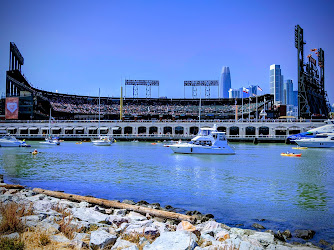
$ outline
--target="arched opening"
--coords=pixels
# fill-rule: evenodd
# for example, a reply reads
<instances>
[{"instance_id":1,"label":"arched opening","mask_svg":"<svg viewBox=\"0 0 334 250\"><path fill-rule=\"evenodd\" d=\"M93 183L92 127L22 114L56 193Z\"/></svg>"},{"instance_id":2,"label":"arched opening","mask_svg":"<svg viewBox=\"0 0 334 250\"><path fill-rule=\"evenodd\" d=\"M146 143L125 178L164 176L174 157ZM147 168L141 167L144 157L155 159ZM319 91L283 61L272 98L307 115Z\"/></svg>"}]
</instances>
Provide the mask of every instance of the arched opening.
<instances>
[{"instance_id":1,"label":"arched opening","mask_svg":"<svg viewBox=\"0 0 334 250\"><path fill-rule=\"evenodd\" d=\"M192 126L194 127L190 127L189 131L190 135L197 135L199 130L200 129L196 126Z\"/></svg>"},{"instance_id":2,"label":"arched opening","mask_svg":"<svg viewBox=\"0 0 334 250\"><path fill-rule=\"evenodd\" d=\"M89 128L88 129L88 134L91 135L96 135L98 132L96 127L91 127Z\"/></svg>"},{"instance_id":3,"label":"arched opening","mask_svg":"<svg viewBox=\"0 0 334 250\"><path fill-rule=\"evenodd\" d=\"M230 127L230 134L229 132L230 136L236 135L239 135L239 127L233 126L234 127Z\"/></svg>"},{"instance_id":4,"label":"arched opening","mask_svg":"<svg viewBox=\"0 0 334 250\"><path fill-rule=\"evenodd\" d=\"M124 128L124 134L132 134L133 132L133 128L129 126L128 126Z\"/></svg>"},{"instance_id":5,"label":"arched opening","mask_svg":"<svg viewBox=\"0 0 334 250\"><path fill-rule=\"evenodd\" d=\"M74 128L70 127L66 128L64 128L65 135L66 134L73 134L73 132Z\"/></svg>"},{"instance_id":6,"label":"arched opening","mask_svg":"<svg viewBox=\"0 0 334 250\"><path fill-rule=\"evenodd\" d=\"M116 127L112 128L112 130L114 135L118 135L122 134L122 128L120 127Z\"/></svg>"},{"instance_id":7,"label":"arched opening","mask_svg":"<svg viewBox=\"0 0 334 250\"><path fill-rule=\"evenodd\" d=\"M149 128L149 134L157 134L158 130L158 128L154 126L153 126Z\"/></svg>"},{"instance_id":8,"label":"arched opening","mask_svg":"<svg viewBox=\"0 0 334 250\"><path fill-rule=\"evenodd\" d=\"M225 132L226 134L226 127L219 127L218 126L217 131L221 132Z\"/></svg>"},{"instance_id":9,"label":"arched opening","mask_svg":"<svg viewBox=\"0 0 334 250\"><path fill-rule=\"evenodd\" d=\"M19 134L22 135L27 135L28 133L28 128L27 128L21 127L23 128L19 128Z\"/></svg>"},{"instance_id":10,"label":"arched opening","mask_svg":"<svg viewBox=\"0 0 334 250\"><path fill-rule=\"evenodd\" d=\"M56 127L51 129L53 135L54 134L60 134L61 130L61 128Z\"/></svg>"},{"instance_id":11,"label":"arched opening","mask_svg":"<svg viewBox=\"0 0 334 250\"><path fill-rule=\"evenodd\" d=\"M246 131L244 132L246 132L246 136L254 136L255 134L255 127L251 126L247 126L249 127L246 127Z\"/></svg>"},{"instance_id":12,"label":"arched opening","mask_svg":"<svg viewBox=\"0 0 334 250\"><path fill-rule=\"evenodd\" d=\"M182 135L180 134L184 134L184 127L180 126L176 126L178 127L175 127L175 134Z\"/></svg>"},{"instance_id":13,"label":"arched opening","mask_svg":"<svg viewBox=\"0 0 334 250\"><path fill-rule=\"evenodd\" d=\"M285 127L277 127L275 130L275 135L279 136L283 136L286 135L287 131Z\"/></svg>"},{"instance_id":14,"label":"arched opening","mask_svg":"<svg viewBox=\"0 0 334 250\"><path fill-rule=\"evenodd\" d=\"M269 127L263 126L259 128L259 135L261 136L262 135L266 135L264 136L269 135Z\"/></svg>"},{"instance_id":15,"label":"arched opening","mask_svg":"<svg viewBox=\"0 0 334 250\"><path fill-rule=\"evenodd\" d=\"M75 134L84 134L84 128L80 127L78 127L73 130L75 130Z\"/></svg>"},{"instance_id":16,"label":"arched opening","mask_svg":"<svg viewBox=\"0 0 334 250\"><path fill-rule=\"evenodd\" d=\"M166 126L168 127L164 127L163 130L163 134L172 134L172 127Z\"/></svg>"},{"instance_id":17,"label":"arched opening","mask_svg":"<svg viewBox=\"0 0 334 250\"><path fill-rule=\"evenodd\" d=\"M138 127L138 134L146 134L146 127L140 126L142 127Z\"/></svg>"},{"instance_id":18,"label":"arched opening","mask_svg":"<svg viewBox=\"0 0 334 250\"><path fill-rule=\"evenodd\" d=\"M35 135L39 133L39 129L35 127L31 128L29 128L29 133L31 134L35 134Z\"/></svg>"},{"instance_id":19,"label":"arched opening","mask_svg":"<svg viewBox=\"0 0 334 250\"><path fill-rule=\"evenodd\" d=\"M290 128L289 129L289 135L293 135L298 134L301 132L300 128L294 126Z\"/></svg>"},{"instance_id":20,"label":"arched opening","mask_svg":"<svg viewBox=\"0 0 334 250\"><path fill-rule=\"evenodd\" d=\"M17 131L17 129L15 128L7 128L7 133L11 134L15 134Z\"/></svg>"}]
</instances>

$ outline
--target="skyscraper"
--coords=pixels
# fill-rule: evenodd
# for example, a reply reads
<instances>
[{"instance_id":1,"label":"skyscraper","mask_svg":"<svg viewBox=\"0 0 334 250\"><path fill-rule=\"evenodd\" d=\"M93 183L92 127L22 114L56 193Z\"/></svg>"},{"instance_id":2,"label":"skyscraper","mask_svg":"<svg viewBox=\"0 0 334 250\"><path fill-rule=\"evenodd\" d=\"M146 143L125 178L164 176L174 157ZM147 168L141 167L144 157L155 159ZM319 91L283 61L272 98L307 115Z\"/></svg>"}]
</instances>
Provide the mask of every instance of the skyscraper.
<instances>
[{"instance_id":1,"label":"skyscraper","mask_svg":"<svg viewBox=\"0 0 334 250\"><path fill-rule=\"evenodd\" d=\"M282 103L283 97L283 77L281 74L281 72L280 65L278 65L272 64L274 65L270 65L270 94L273 94L274 96L274 101L276 104L281 103Z\"/></svg>"},{"instance_id":2,"label":"skyscraper","mask_svg":"<svg viewBox=\"0 0 334 250\"><path fill-rule=\"evenodd\" d=\"M231 77L229 67L224 66L222 69L220 81L220 98L229 98L229 91L231 87Z\"/></svg>"},{"instance_id":3,"label":"skyscraper","mask_svg":"<svg viewBox=\"0 0 334 250\"><path fill-rule=\"evenodd\" d=\"M293 84L292 80L288 79L290 80L286 80L286 81L283 85L283 98L282 103L285 104L289 105L293 105Z\"/></svg>"}]
</instances>

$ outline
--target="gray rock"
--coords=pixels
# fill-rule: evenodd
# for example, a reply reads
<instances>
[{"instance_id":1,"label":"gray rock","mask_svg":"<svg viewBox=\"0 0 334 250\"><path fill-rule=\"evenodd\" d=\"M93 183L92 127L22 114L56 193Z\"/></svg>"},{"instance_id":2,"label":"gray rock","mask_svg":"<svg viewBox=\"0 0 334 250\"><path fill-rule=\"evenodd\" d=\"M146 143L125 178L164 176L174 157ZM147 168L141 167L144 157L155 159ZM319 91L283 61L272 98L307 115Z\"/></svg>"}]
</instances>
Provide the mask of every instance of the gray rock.
<instances>
[{"instance_id":1,"label":"gray rock","mask_svg":"<svg viewBox=\"0 0 334 250\"><path fill-rule=\"evenodd\" d=\"M132 211L126 216L128 217L132 220L136 221L140 221L147 220L146 216L144 216L139 213L137 213Z\"/></svg>"},{"instance_id":2,"label":"gray rock","mask_svg":"<svg viewBox=\"0 0 334 250\"><path fill-rule=\"evenodd\" d=\"M208 221L203 223L202 224L201 226L200 224L198 228L196 225L196 228L202 232L200 233L204 233L213 232L215 234L220 231L222 230L222 228L221 224L215 221Z\"/></svg>"},{"instance_id":3,"label":"gray rock","mask_svg":"<svg viewBox=\"0 0 334 250\"><path fill-rule=\"evenodd\" d=\"M22 223L28 227L36 227L38 223L44 219L45 217L42 215L29 215L31 216L27 216L21 217L21 219Z\"/></svg>"},{"instance_id":4,"label":"gray rock","mask_svg":"<svg viewBox=\"0 0 334 250\"><path fill-rule=\"evenodd\" d=\"M13 200L13 195L9 195L6 194L2 195L0 197L0 202L4 202L2 203L8 202Z\"/></svg>"},{"instance_id":5,"label":"gray rock","mask_svg":"<svg viewBox=\"0 0 334 250\"><path fill-rule=\"evenodd\" d=\"M114 215L116 215L125 216L127 212L127 210L125 209L115 209L114 211Z\"/></svg>"},{"instance_id":6,"label":"gray rock","mask_svg":"<svg viewBox=\"0 0 334 250\"><path fill-rule=\"evenodd\" d=\"M274 243L274 235L270 234L272 233L258 232L256 232L252 235L248 236L249 239L253 239L256 240L261 243L261 245L265 246L265 247L269 245Z\"/></svg>"},{"instance_id":7,"label":"gray rock","mask_svg":"<svg viewBox=\"0 0 334 250\"><path fill-rule=\"evenodd\" d=\"M120 249L124 250L122 249L127 249L134 246L134 248L135 246L137 250L138 249L136 244L122 239L120 238L119 237L111 249L114 250L114 249L116 250Z\"/></svg>"},{"instance_id":8,"label":"gray rock","mask_svg":"<svg viewBox=\"0 0 334 250\"><path fill-rule=\"evenodd\" d=\"M253 228L260 229L265 229L265 227L260 224L256 223L253 223L252 226Z\"/></svg>"},{"instance_id":9,"label":"gray rock","mask_svg":"<svg viewBox=\"0 0 334 250\"><path fill-rule=\"evenodd\" d=\"M82 207L78 207L80 208L73 208L72 211L73 216L80 219L81 220L86 221L92 223L107 222L108 216L109 215L106 215L94 210L94 209Z\"/></svg>"},{"instance_id":10,"label":"gray rock","mask_svg":"<svg viewBox=\"0 0 334 250\"><path fill-rule=\"evenodd\" d=\"M116 242L117 236L110 234L103 230L99 230L91 232L91 234L89 246L94 249L103 248L110 244L114 244Z\"/></svg>"},{"instance_id":11,"label":"gray rock","mask_svg":"<svg viewBox=\"0 0 334 250\"><path fill-rule=\"evenodd\" d=\"M1 236L0 234L0 238L13 239L19 239L20 237L19 233L15 232L16 233L12 233L7 235L3 235Z\"/></svg>"},{"instance_id":12,"label":"gray rock","mask_svg":"<svg viewBox=\"0 0 334 250\"><path fill-rule=\"evenodd\" d=\"M136 203L135 202L131 200L126 200L126 199L121 202L127 204L131 205L135 205Z\"/></svg>"},{"instance_id":13,"label":"gray rock","mask_svg":"<svg viewBox=\"0 0 334 250\"><path fill-rule=\"evenodd\" d=\"M53 235L49 238L51 238L51 240L62 243L71 243L71 242L68 238L61 234L57 234L59 235Z\"/></svg>"},{"instance_id":14,"label":"gray rock","mask_svg":"<svg viewBox=\"0 0 334 250\"><path fill-rule=\"evenodd\" d=\"M312 239L315 234L315 231L311 230L304 230L298 229L294 231L294 236L298 238L301 238L307 240Z\"/></svg>"},{"instance_id":15,"label":"gray rock","mask_svg":"<svg viewBox=\"0 0 334 250\"><path fill-rule=\"evenodd\" d=\"M173 232L165 232L160 235L152 244L148 246L144 246L144 250L168 250L172 249L185 250L190 250L194 249L197 245L196 240L198 239L197 238L193 233L185 231L177 231Z\"/></svg>"},{"instance_id":16,"label":"gray rock","mask_svg":"<svg viewBox=\"0 0 334 250\"><path fill-rule=\"evenodd\" d=\"M292 236L291 232L289 231L291 230L286 230L282 233L284 237L285 236L287 238L291 238Z\"/></svg>"},{"instance_id":17,"label":"gray rock","mask_svg":"<svg viewBox=\"0 0 334 250\"><path fill-rule=\"evenodd\" d=\"M279 240L285 242L285 239L283 234L278 230L275 234L274 232L274 237Z\"/></svg>"},{"instance_id":18,"label":"gray rock","mask_svg":"<svg viewBox=\"0 0 334 250\"><path fill-rule=\"evenodd\" d=\"M40 222L38 222L36 226L40 228L40 229L48 232L54 234L59 233L59 228L60 228L59 224L58 224L54 222L52 222L50 223L44 220Z\"/></svg>"},{"instance_id":19,"label":"gray rock","mask_svg":"<svg viewBox=\"0 0 334 250\"><path fill-rule=\"evenodd\" d=\"M50 202L49 200L40 200L33 202L33 208L36 210L43 211L50 210L58 203L54 202Z\"/></svg>"}]
</instances>

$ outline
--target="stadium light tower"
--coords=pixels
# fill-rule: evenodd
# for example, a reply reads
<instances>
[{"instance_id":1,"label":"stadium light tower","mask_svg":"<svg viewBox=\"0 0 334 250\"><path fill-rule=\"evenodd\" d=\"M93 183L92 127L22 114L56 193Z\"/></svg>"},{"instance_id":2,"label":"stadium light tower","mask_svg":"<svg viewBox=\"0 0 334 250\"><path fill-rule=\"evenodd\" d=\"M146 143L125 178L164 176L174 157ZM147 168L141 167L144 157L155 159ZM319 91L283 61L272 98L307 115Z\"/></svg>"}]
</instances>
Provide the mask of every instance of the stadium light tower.
<instances>
[{"instance_id":1,"label":"stadium light tower","mask_svg":"<svg viewBox=\"0 0 334 250\"><path fill-rule=\"evenodd\" d=\"M210 91L210 87L213 86L218 86L219 89L219 81L217 80L195 80L193 81L184 81L184 99L185 97L185 87L187 87L191 86L192 88L192 98L196 98L197 96L197 87L200 86L205 86L205 98L210 98L211 94Z\"/></svg>"},{"instance_id":2,"label":"stadium light tower","mask_svg":"<svg viewBox=\"0 0 334 250\"><path fill-rule=\"evenodd\" d=\"M151 98L151 87L153 86L157 86L158 88L158 96L159 94L159 80L125 80L125 88L127 84L128 85L133 85L133 98L138 98L138 87L139 85L143 85L146 86L146 98Z\"/></svg>"}]
</instances>

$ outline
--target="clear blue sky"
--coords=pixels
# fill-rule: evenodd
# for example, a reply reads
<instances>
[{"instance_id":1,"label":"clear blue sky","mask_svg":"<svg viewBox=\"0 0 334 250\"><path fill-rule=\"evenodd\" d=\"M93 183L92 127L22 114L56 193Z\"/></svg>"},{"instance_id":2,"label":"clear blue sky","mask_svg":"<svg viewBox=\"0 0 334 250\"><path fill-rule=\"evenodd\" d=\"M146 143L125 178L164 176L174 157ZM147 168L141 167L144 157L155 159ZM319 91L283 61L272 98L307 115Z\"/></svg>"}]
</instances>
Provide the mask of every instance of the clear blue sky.
<instances>
[{"instance_id":1,"label":"clear blue sky","mask_svg":"<svg viewBox=\"0 0 334 250\"><path fill-rule=\"evenodd\" d=\"M10 1L0 0L0 91L5 93L5 75L9 62L9 42L15 42L25 59L23 73L34 86L44 90L83 95L97 95L100 87L102 96L120 96L121 79L145 79L160 80L160 95L174 98L183 97L184 93L183 80L218 80L222 66L230 66L233 89L251 84L261 86L265 93L269 93L269 68L271 64L280 64L285 79L293 79L295 90L297 86L297 54L294 44L294 27L297 23L304 29L305 57L311 48L323 48L325 52L325 85L332 104L334 99L334 1L330 0L309 1L305 0L271 1L130 1L40 1L36 0L28 1ZM139 88L139 95L145 98L145 88ZM127 87L127 96L132 96L132 89ZM152 89L152 97L157 97L157 90ZM216 96L217 89L211 88L212 96ZM190 88L186 92L187 97L191 96Z\"/></svg>"}]
</instances>

